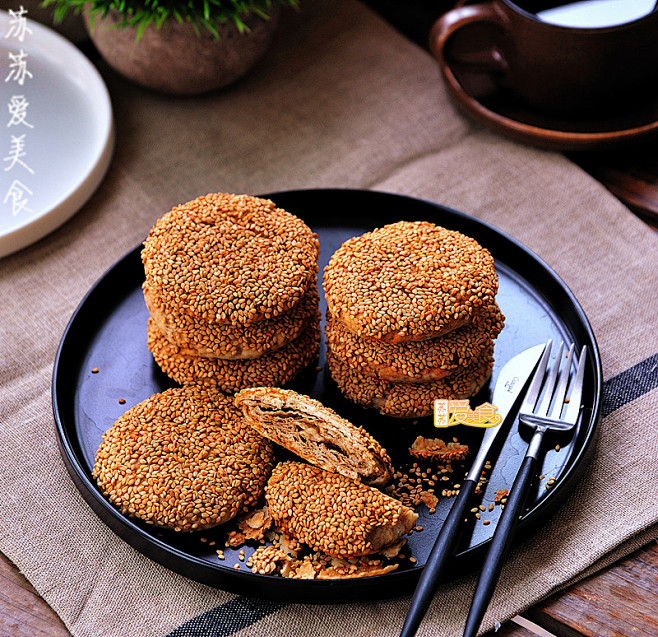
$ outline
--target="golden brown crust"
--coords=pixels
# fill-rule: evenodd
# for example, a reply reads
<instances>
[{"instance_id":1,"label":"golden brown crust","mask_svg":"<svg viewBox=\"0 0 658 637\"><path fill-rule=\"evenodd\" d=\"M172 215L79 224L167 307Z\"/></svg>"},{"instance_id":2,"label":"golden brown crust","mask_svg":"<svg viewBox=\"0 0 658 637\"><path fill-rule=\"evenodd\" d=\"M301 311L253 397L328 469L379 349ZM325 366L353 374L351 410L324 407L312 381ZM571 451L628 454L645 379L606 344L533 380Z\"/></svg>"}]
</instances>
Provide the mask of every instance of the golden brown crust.
<instances>
[{"instance_id":1,"label":"golden brown crust","mask_svg":"<svg viewBox=\"0 0 658 637\"><path fill-rule=\"evenodd\" d=\"M460 369L444 379L422 383L393 383L359 373L328 351L327 356L328 367L332 378L342 393L352 401L364 407L378 409L382 414L401 418L414 418L428 416L433 413L434 399L464 399L476 394L490 376L493 365L493 355L488 353L467 367Z\"/></svg>"},{"instance_id":2,"label":"golden brown crust","mask_svg":"<svg viewBox=\"0 0 658 637\"><path fill-rule=\"evenodd\" d=\"M444 378L460 368L468 365L493 347L493 341L502 329L505 320L495 302L474 318L473 322L450 332L444 336L433 339L396 344L364 337L359 338L328 313L325 332L327 346L335 355L361 373L392 382L426 382Z\"/></svg>"},{"instance_id":3,"label":"golden brown crust","mask_svg":"<svg viewBox=\"0 0 658 637\"><path fill-rule=\"evenodd\" d=\"M282 385L290 381L303 369L318 357L320 342L320 326L315 320L297 339L278 350L253 359L241 359L231 360L183 355L177 346L169 342L157 329L152 319L148 319L147 344L156 362L167 375L177 382L183 384L199 383L215 387L227 393L234 393L248 387L260 385Z\"/></svg>"},{"instance_id":4,"label":"golden brown crust","mask_svg":"<svg viewBox=\"0 0 658 637\"><path fill-rule=\"evenodd\" d=\"M358 336L380 339L394 343L414 341L437 337L472 321L482 308L493 303L498 286L498 279L491 254L471 238L428 222L403 222L388 225L347 241L333 254L324 272L324 288L329 312Z\"/></svg>"},{"instance_id":5,"label":"golden brown crust","mask_svg":"<svg viewBox=\"0 0 658 637\"><path fill-rule=\"evenodd\" d=\"M245 325L277 316L291 309L306 293L316 278L319 247L317 236L303 221L267 200L251 196L217 193L203 196L174 208L156 222L144 243L142 258L148 286L160 301L166 314L177 320L187 314L197 321Z\"/></svg>"},{"instance_id":6,"label":"golden brown crust","mask_svg":"<svg viewBox=\"0 0 658 637\"><path fill-rule=\"evenodd\" d=\"M200 387L190 386L170 389L152 396L127 411L105 432L96 456L93 475L105 496L125 514L155 525L181 531L201 530L224 523L260 497L273 465L273 445L244 422L241 412L235 407L232 398Z\"/></svg>"},{"instance_id":7,"label":"golden brown crust","mask_svg":"<svg viewBox=\"0 0 658 637\"><path fill-rule=\"evenodd\" d=\"M147 307L159 331L173 344L178 346L182 355L227 359L245 359L258 357L265 353L275 351L291 342L300 335L310 322L318 320L319 297L316 284L313 284L301 300L290 310L268 320L258 321L245 326L195 320L186 314L175 318L168 314L146 281L142 286Z\"/></svg>"},{"instance_id":8,"label":"golden brown crust","mask_svg":"<svg viewBox=\"0 0 658 637\"><path fill-rule=\"evenodd\" d=\"M449 463L464 460L469 453L469 447L454 441L446 443L440 438L429 439L425 438L419 435L409 449L410 455L415 458L444 463Z\"/></svg>"},{"instance_id":9,"label":"golden brown crust","mask_svg":"<svg viewBox=\"0 0 658 637\"><path fill-rule=\"evenodd\" d=\"M275 467L266 487L266 497L273 520L283 531L314 549L335 557L353 557L377 553L381 549L393 543L413 528L417 519L417 513L374 488L352 480L337 473L329 472L309 464L294 462L283 462Z\"/></svg>"},{"instance_id":10,"label":"golden brown crust","mask_svg":"<svg viewBox=\"0 0 658 637\"><path fill-rule=\"evenodd\" d=\"M271 387L255 387L243 390L235 396L236 405L242 409L246 421L261 434L311 463L328 471L335 471L352 479L376 486L385 485L391 478L393 471L389 456L376 440L361 427L357 427L318 401L290 390Z\"/></svg>"}]
</instances>

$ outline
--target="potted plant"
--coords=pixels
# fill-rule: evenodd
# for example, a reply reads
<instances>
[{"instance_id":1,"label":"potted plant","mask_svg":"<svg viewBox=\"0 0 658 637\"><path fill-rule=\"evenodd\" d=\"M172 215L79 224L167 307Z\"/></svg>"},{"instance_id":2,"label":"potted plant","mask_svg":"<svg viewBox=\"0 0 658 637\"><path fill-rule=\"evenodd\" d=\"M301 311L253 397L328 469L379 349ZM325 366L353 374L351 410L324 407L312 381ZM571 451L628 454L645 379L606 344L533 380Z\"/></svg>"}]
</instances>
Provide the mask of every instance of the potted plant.
<instances>
[{"instance_id":1,"label":"potted plant","mask_svg":"<svg viewBox=\"0 0 658 637\"><path fill-rule=\"evenodd\" d=\"M90 37L101 55L110 66L126 77L148 88L171 94L190 95L203 93L224 87L245 74L261 57L270 45L277 24L281 5L297 7L297 0L44 0L44 6L54 5L55 20L61 20L70 11L83 14Z\"/></svg>"}]
</instances>

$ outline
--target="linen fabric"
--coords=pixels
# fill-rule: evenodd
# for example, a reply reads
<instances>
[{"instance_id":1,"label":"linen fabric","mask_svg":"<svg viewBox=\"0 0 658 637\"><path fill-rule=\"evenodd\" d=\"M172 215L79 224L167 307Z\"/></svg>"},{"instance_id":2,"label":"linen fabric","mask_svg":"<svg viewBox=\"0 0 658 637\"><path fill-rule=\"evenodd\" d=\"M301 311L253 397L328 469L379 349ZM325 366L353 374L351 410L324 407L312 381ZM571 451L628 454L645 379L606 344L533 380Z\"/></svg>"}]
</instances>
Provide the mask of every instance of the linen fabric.
<instances>
[{"instance_id":1,"label":"linen fabric","mask_svg":"<svg viewBox=\"0 0 658 637\"><path fill-rule=\"evenodd\" d=\"M469 213L506 231L549 263L575 293L591 322L602 354L605 382L604 416L597 445L586 476L554 518L510 555L482 628L490 629L552 593L658 537L658 518L651 481L658 455L658 380L656 235L600 185L561 155L510 142L465 119L450 102L434 59L355 0L315 0L286 15L271 51L249 75L220 93L194 98L176 98L148 92L123 80L100 63L112 96L118 138L113 163L101 187L72 220L40 242L0 261L0 547L57 612L73 635L137 637L211 635L397 635L411 598L327 607L277 603L246 598L196 583L149 560L112 533L87 506L70 479L59 455L51 407L51 378L57 346L70 316L91 285L120 257L141 242L156 219L173 206L209 192L261 193L310 187L356 187L420 196ZM474 575L441 586L418 635L459 635L474 588Z\"/></svg>"}]
</instances>

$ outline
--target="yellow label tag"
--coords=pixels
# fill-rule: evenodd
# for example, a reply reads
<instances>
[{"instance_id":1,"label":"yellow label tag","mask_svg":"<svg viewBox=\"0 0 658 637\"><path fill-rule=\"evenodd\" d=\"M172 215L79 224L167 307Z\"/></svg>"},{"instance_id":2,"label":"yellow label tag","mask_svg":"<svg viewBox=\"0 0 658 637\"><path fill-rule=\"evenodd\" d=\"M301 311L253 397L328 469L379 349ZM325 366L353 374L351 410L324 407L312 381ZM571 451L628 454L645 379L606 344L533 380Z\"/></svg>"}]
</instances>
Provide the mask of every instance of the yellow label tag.
<instances>
[{"instance_id":1,"label":"yellow label tag","mask_svg":"<svg viewBox=\"0 0 658 637\"><path fill-rule=\"evenodd\" d=\"M468 400L450 400L438 399L434 401L434 426L438 428L443 428L461 424L462 425L485 428L499 425L502 421L502 417L496 413L497 407L487 402L484 403L474 409L471 409Z\"/></svg>"}]
</instances>

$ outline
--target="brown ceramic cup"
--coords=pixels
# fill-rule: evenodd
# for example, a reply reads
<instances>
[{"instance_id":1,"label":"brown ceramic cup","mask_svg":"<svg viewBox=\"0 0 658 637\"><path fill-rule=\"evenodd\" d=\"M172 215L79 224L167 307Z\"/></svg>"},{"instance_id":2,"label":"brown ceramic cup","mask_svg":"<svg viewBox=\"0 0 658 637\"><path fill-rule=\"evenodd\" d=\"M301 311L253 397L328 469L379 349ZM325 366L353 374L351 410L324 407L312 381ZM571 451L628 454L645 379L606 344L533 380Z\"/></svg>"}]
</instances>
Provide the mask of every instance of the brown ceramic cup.
<instances>
[{"instance_id":1,"label":"brown ceramic cup","mask_svg":"<svg viewBox=\"0 0 658 637\"><path fill-rule=\"evenodd\" d=\"M543 111L576 114L597 113L632 108L655 96L658 88L658 11L655 7L642 17L622 24L595 28L554 25L539 18L536 13L560 3L556 2L494 0L485 3L459 6L443 15L433 27L430 36L430 47L437 58L447 65L479 73L490 73L499 86L532 107Z\"/></svg>"}]
</instances>

